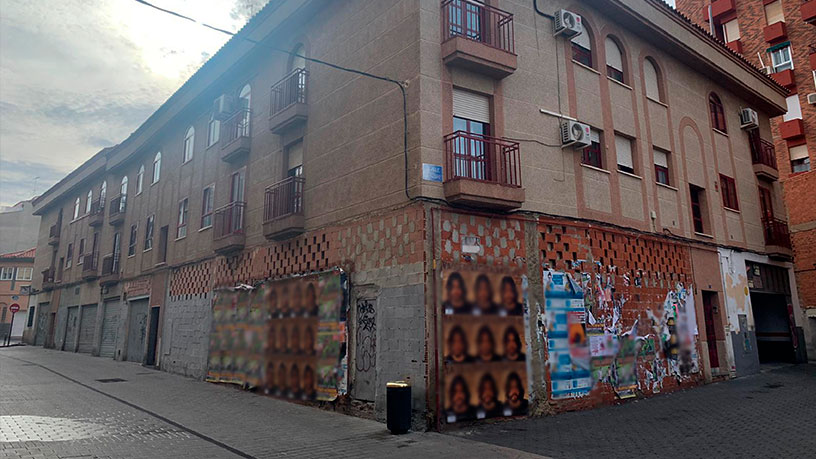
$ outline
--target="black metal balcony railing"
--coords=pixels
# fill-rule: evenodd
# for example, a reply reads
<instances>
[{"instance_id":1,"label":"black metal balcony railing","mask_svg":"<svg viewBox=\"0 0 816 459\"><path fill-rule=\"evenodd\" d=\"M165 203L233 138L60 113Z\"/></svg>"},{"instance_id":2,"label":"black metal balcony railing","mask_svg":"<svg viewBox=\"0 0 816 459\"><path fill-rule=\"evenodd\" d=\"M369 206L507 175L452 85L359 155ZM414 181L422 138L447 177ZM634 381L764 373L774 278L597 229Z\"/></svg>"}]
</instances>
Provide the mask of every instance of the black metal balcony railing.
<instances>
[{"instance_id":1,"label":"black metal balcony railing","mask_svg":"<svg viewBox=\"0 0 816 459\"><path fill-rule=\"evenodd\" d=\"M214 212L214 231L213 238L215 240L234 235L243 234L244 228L244 211L246 203L242 201L237 201L226 205L218 209Z\"/></svg>"},{"instance_id":2,"label":"black metal balcony railing","mask_svg":"<svg viewBox=\"0 0 816 459\"><path fill-rule=\"evenodd\" d=\"M443 0L442 5L443 41L459 36L473 40L514 54L514 26L512 14L484 4L474 0Z\"/></svg>"},{"instance_id":3,"label":"black metal balcony railing","mask_svg":"<svg viewBox=\"0 0 816 459\"><path fill-rule=\"evenodd\" d=\"M251 110L246 108L238 110L226 120L224 121L223 128L224 137L223 141L223 145L227 145L236 140L243 137L250 137L251 115Z\"/></svg>"},{"instance_id":4,"label":"black metal balcony railing","mask_svg":"<svg viewBox=\"0 0 816 459\"><path fill-rule=\"evenodd\" d=\"M299 67L291 72L278 82L271 87L270 116L274 116L290 106L297 103L306 104L308 71Z\"/></svg>"},{"instance_id":5,"label":"black metal balcony railing","mask_svg":"<svg viewBox=\"0 0 816 459\"><path fill-rule=\"evenodd\" d=\"M119 254L118 253L114 254L109 254L102 258L102 267L101 276L108 276L115 275L119 273Z\"/></svg>"},{"instance_id":6,"label":"black metal balcony railing","mask_svg":"<svg viewBox=\"0 0 816 459\"><path fill-rule=\"evenodd\" d=\"M55 280L55 269L53 266L42 271L43 281L42 280L43 285L48 284L53 284Z\"/></svg>"},{"instance_id":7,"label":"black metal balcony railing","mask_svg":"<svg viewBox=\"0 0 816 459\"><path fill-rule=\"evenodd\" d=\"M121 195L115 197L111 199L111 204L109 208L109 216L112 217L116 216L119 214L124 214L126 210L127 200L127 195Z\"/></svg>"},{"instance_id":8,"label":"black metal balcony railing","mask_svg":"<svg viewBox=\"0 0 816 459\"><path fill-rule=\"evenodd\" d=\"M780 246L791 250L791 241L788 226L786 221L772 217L767 216L763 218L763 226L766 245Z\"/></svg>"},{"instance_id":9,"label":"black metal balcony railing","mask_svg":"<svg viewBox=\"0 0 816 459\"><path fill-rule=\"evenodd\" d=\"M97 199L92 202L89 214L92 215L99 215L103 214L104 210L104 201L100 199Z\"/></svg>"},{"instance_id":10,"label":"black metal balcony railing","mask_svg":"<svg viewBox=\"0 0 816 459\"><path fill-rule=\"evenodd\" d=\"M290 215L301 214L303 210L303 191L305 180L303 177L289 177L281 181L266 188L265 192L264 219L265 222L274 220L285 217Z\"/></svg>"},{"instance_id":11,"label":"black metal balcony railing","mask_svg":"<svg viewBox=\"0 0 816 459\"><path fill-rule=\"evenodd\" d=\"M508 186L521 187L520 155L518 142L513 142L488 136L461 131L457 131L444 137L445 151L445 182L457 179L466 179L499 184Z\"/></svg>"},{"instance_id":12,"label":"black metal balcony railing","mask_svg":"<svg viewBox=\"0 0 816 459\"><path fill-rule=\"evenodd\" d=\"M58 238L60 235L60 226L57 224L53 225L49 228L49 238Z\"/></svg>"},{"instance_id":13,"label":"black metal balcony railing","mask_svg":"<svg viewBox=\"0 0 816 459\"><path fill-rule=\"evenodd\" d=\"M82 270L84 275L88 273L94 273L98 272L98 253L92 253L90 254L86 254L82 256L83 266Z\"/></svg>"},{"instance_id":14,"label":"black metal balcony railing","mask_svg":"<svg viewBox=\"0 0 816 459\"><path fill-rule=\"evenodd\" d=\"M774 169L778 169L776 160L774 144L757 136L752 136L750 144L753 164L762 164Z\"/></svg>"}]
</instances>

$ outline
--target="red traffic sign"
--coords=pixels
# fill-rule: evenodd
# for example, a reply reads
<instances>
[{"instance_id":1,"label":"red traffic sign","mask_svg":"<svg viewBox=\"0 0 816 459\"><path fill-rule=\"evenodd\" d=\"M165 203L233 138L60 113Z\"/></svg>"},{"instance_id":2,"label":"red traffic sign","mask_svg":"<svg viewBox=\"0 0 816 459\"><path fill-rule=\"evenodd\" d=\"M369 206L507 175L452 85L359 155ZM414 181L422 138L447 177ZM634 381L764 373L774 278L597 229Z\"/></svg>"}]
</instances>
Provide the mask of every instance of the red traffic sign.
<instances>
[{"instance_id":1,"label":"red traffic sign","mask_svg":"<svg viewBox=\"0 0 816 459\"><path fill-rule=\"evenodd\" d=\"M20 309L20 308L19 304L15 303L9 307L9 309L12 314L16 314Z\"/></svg>"}]
</instances>

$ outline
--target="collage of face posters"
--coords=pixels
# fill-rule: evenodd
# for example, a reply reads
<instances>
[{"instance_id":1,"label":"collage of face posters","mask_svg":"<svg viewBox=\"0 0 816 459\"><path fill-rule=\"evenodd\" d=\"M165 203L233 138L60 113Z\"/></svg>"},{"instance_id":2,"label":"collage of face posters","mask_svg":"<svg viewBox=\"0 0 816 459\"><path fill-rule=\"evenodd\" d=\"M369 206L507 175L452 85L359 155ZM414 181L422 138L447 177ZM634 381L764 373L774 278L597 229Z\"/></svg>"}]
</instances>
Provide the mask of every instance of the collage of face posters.
<instances>
[{"instance_id":1,"label":"collage of face posters","mask_svg":"<svg viewBox=\"0 0 816 459\"><path fill-rule=\"evenodd\" d=\"M339 269L312 275L264 282L253 289L217 290L213 304L213 326L211 334L208 381L232 383L261 388L268 394L298 400L333 400L346 390L347 357L346 346L346 285L345 276Z\"/></svg>"},{"instance_id":2,"label":"collage of face posters","mask_svg":"<svg viewBox=\"0 0 816 459\"><path fill-rule=\"evenodd\" d=\"M449 423L502 417L526 415L528 410L527 369L525 326L525 293L522 288L522 276L496 272L445 269L442 278L442 313L444 368L444 419Z\"/></svg>"}]
</instances>

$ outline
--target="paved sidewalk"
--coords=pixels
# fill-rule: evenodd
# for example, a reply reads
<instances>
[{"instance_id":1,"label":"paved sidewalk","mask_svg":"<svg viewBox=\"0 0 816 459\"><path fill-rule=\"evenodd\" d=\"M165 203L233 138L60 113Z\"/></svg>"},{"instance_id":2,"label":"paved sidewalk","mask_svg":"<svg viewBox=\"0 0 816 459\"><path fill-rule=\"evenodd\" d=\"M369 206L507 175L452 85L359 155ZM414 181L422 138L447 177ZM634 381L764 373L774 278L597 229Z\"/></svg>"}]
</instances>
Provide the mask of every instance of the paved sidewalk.
<instances>
[{"instance_id":1,"label":"paved sidewalk","mask_svg":"<svg viewBox=\"0 0 816 459\"><path fill-rule=\"evenodd\" d=\"M400 436L390 435L381 423L320 410L148 369L135 364L33 347L17 347L0 349L0 458L105 457L170 457L174 458L245 457L406 457L427 459L437 457L531 457L530 453L434 433L411 433ZM125 381L99 382L116 377Z\"/></svg>"},{"instance_id":2,"label":"paved sidewalk","mask_svg":"<svg viewBox=\"0 0 816 459\"><path fill-rule=\"evenodd\" d=\"M714 458L816 458L816 365L808 365L767 367L759 374L622 404L580 412L566 413L556 416L496 423L450 432L458 438L469 438L558 458L631 458L640 457Z\"/></svg>"}]
</instances>

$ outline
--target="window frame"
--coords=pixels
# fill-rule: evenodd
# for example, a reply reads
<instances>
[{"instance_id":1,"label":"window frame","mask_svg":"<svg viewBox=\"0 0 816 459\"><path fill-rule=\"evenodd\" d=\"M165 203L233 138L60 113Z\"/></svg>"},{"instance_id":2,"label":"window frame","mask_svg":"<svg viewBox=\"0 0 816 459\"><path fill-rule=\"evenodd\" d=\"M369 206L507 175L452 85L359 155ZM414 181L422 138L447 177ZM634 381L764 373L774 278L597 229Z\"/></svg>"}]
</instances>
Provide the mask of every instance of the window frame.
<instances>
[{"instance_id":1,"label":"window frame","mask_svg":"<svg viewBox=\"0 0 816 459\"><path fill-rule=\"evenodd\" d=\"M211 147L219 142L220 138L220 131L221 127L220 122L212 113L210 119L208 123L207 142L207 148Z\"/></svg>"},{"instance_id":2,"label":"window frame","mask_svg":"<svg viewBox=\"0 0 816 459\"><path fill-rule=\"evenodd\" d=\"M137 174L136 193L137 196L142 193L143 189L143 181L145 170L145 168L143 164L142 164Z\"/></svg>"},{"instance_id":3,"label":"window frame","mask_svg":"<svg viewBox=\"0 0 816 459\"><path fill-rule=\"evenodd\" d=\"M670 172L671 168L671 163L670 152L654 147L652 149L654 159L659 154L665 155L666 161L666 166L661 165L654 161L655 178L655 182L667 186L672 186L672 181ZM665 181L660 179L665 175Z\"/></svg>"},{"instance_id":4,"label":"window frame","mask_svg":"<svg viewBox=\"0 0 816 459\"><path fill-rule=\"evenodd\" d=\"M4 267L0 268L0 281L7 281L14 280L15 276L15 268L17 267L10 266L8 267Z\"/></svg>"},{"instance_id":5,"label":"window frame","mask_svg":"<svg viewBox=\"0 0 816 459\"><path fill-rule=\"evenodd\" d=\"M794 64L792 46L789 41L787 46L782 46L772 50L769 53L773 71L773 73L781 72L788 69L793 70L794 68ZM787 60L777 63L776 57L778 53L787 49Z\"/></svg>"},{"instance_id":6,"label":"window frame","mask_svg":"<svg viewBox=\"0 0 816 459\"><path fill-rule=\"evenodd\" d=\"M635 157L635 148L634 139L622 134L616 132L615 135L616 167L618 171L630 174L635 175L637 171ZM629 146L629 152L631 160L631 167L620 164L621 153L618 147L618 140L619 138L627 142Z\"/></svg>"},{"instance_id":7,"label":"window frame","mask_svg":"<svg viewBox=\"0 0 816 459\"><path fill-rule=\"evenodd\" d=\"M190 162L194 158L195 130L194 126L189 126L185 134L183 145L183 164Z\"/></svg>"},{"instance_id":8,"label":"window frame","mask_svg":"<svg viewBox=\"0 0 816 459\"><path fill-rule=\"evenodd\" d=\"M200 224L200 230L211 228L213 226L214 204L214 194L215 186L214 184L210 184L203 189L202 194L202 202ZM207 192L209 189L209 201L207 199ZM205 226L205 219L208 219L208 223ZM209 209L207 205L209 203Z\"/></svg>"},{"instance_id":9,"label":"window frame","mask_svg":"<svg viewBox=\"0 0 816 459\"><path fill-rule=\"evenodd\" d=\"M176 240L181 239L187 237L187 232L189 220L189 201L187 197L186 197L179 201L178 214L177 229Z\"/></svg>"},{"instance_id":10,"label":"window frame","mask_svg":"<svg viewBox=\"0 0 816 459\"><path fill-rule=\"evenodd\" d=\"M621 45L615 36L608 35L604 41L606 56L606 71L607 77L612 79L622 84L627 84L626 79L627 79L626 64L626 56ZM620 63L621 69L616 68L609 63L609 46L606 45L611 42L615 47L620 57Z\"/></svg>"},{"instance_id":11,"label":"window frame","mask_svg":"<svg viewBox=\"0 0 816 459\"><path fill-rule=\"evenodd\" d=\"M80 215L79 215L81 207L81 198L77 197L74 204L73 219L74 220L78 219Z\"/></svg>"},{"instance_id":12,"label":"window frame","mask_svg":"<svg viewBox=\"0 0 816 459\"><path fill-rule=\"evenodd\" d=\"M716 94L712 92L708 97L710 121L712 128L720 132L727 134L727 123L725 113L724 105L721 98Z\"/></svg>"},{"instance_id":13,"label":"window frame","mask_svg":"<svg viewBox=\"0 0 816 459\"><path fill-rule=\"evenodd\" d=\"M91 188L88 192L86 197L85 214L90 214L92 205L93 197L93 191Z\"/></svg>"},{"instance_id":14,"label":"window frame","mask_svg":"<svg viewBox=\"0 0 816 459\"><path fill-rule=\"evenodd\" d=\"M586 147L581 150L581 164L584 165L600 169L604 169L604 149L603 132L592 127L590 136L592 137L592 133L597 133L598 137L598 142L592 141L591 145ZM592 162L593 152L597 155L597 163Z\"/></svg>"},{"instance_id":15,"label":"window frame","mask_svg":"<svg viewBox=\"0 0 816 459\"><path fill-rule=\"evenodd\" d=\"M723 207L730 210L739 211L739 201L737 193L736 183L734 178L722 174L719 174L720 182L720 190L722 197Z\"/></svg>"},{"instance_id":16,"label":"window frame","mask_svg":"<svg viewBox=\"0 0 816 459\"><path fill-rule=\"evenodd\" d=\"M80 265L84 263L85 238L81 238L79 242L78 253L77 265Z\"/></svg>"},{"instance_id":17,"label":"window frame","mask_svg":"<svg viewBox=\"0 0 816 459\"><path fill-rule=\"evenodd\" d=\"M16 270L15 280L22 281L31 281L33 277L33 267L21 267ZM21 273L28 273L27 277Z\"/></svg>"},{"instance_id":18,"label":"window frame","mask_svg":"<svg viewBox=\"0 0 816 459\"><path fill-rule=\"evenodd\" d=\"M138 223L131 224L129 239L128 249L127 256L130 257L135 256L136 252L136 249L138 241Z\"/></svg>"},{"instance_id":19,"label":"window frame","mask_svg":"<svg viewBox=\"0 0 816 459\"><path fill-rule=\"evenodd\" d=\"M65 268L71 268L73 263L73 243L69 243L67 247L67 250L65 260Z\"/></svg>"},{"instance_id":20,"label":"window frame","mask_svg":"<svg viewBox=\"0 0 816 459\"><path fill-rule=\"evenodd\" d=\"M698 234L705 234L705 222L703 212L703 204L701 194L705 189L689 184L689 192L690 206L692 214L693 231Z\"/></svg>"},{"instance_id":21,"label":"window frame","mask_svg":"<svg viewBox=\"0 0 816 459\"><path fill-rule=\"evenodd\" d=\"M583 32L570 39L571 47L571 57L573 61L590 68L595 69L595 64L597 60L595 57L595 52L593 44L593 36L584 17L583 24ZM589 49L574 40L582 36L586 36Z\"/></svg>"},{"instance_id":22,"label":"window frame","mask_svg":"<svg viewBox=\"0 0 816 459\"><path fill-rule=\"evenodd\" d=\"M656 61L653 57L647 55L643 60L644 90L646 97L651 100L664 104L666 99L661 70ZM650 94L649 92L648 73L647 75L646 65L650 66L654 74L654 87L658 94Z\"/></svg>"},{"instance_id":23,"label":"window frame","mask_svg":"<svg viewBox=\"0 0 816 459\"><path fill-rule=\"evenodd\" d=\"M148 216L146 223L145 233L143 245L143 253L153 249L153 235L155 223L155 214Z\"/></svg>"},{"instance_id":24,"label":"window frame","mask_svg":"<svg viewBox=\"0 0 816 459\"><path fill-rule=\"evenodd\" d=\"M155 154L153 162L152 179L151 185L158 183L160 180L161 174L161 170L162 156L160 151Z\"/></svg>"}]
</instances>

